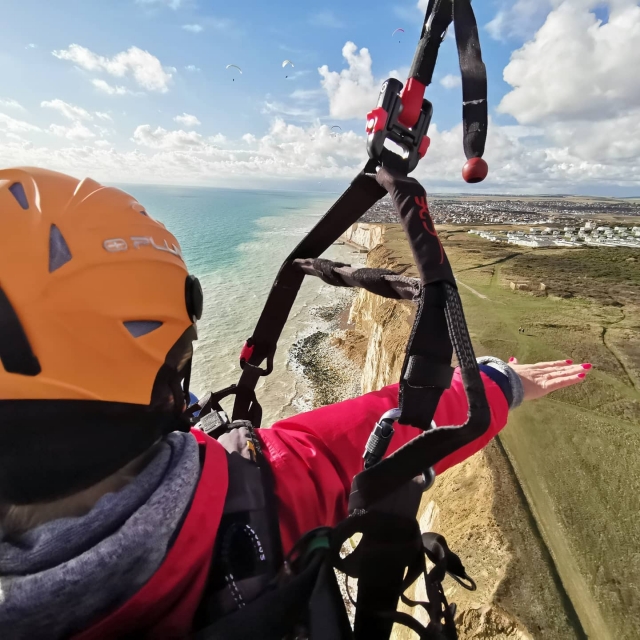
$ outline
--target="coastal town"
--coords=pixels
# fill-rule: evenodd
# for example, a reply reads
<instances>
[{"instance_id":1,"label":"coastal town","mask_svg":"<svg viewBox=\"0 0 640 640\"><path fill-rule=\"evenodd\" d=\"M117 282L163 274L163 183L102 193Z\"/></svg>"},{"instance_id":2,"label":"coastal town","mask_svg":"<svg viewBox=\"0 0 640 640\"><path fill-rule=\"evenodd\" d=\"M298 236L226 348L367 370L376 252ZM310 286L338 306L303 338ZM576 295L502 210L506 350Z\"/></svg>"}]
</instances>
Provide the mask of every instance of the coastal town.
<instances>
[{"instance_id":1,"label":"coastal town","mask_svg":"<svg viewBox=\"0 0 640 640\"><path fill-rule=\"evenodd\" d=\"M557 198L525 199L478 197L467 200L434 196L430 203L430 213L435 224L474 226L468 231L489 241L531 247L566 247L599 246L640 248L640 205L633 201L599 199ZM398 222L390 197L375 204L363 218L361 222ZM638 218L637 224L611 222L612 217ZM513 229L518 226L529 227L523 230Z\"/></svg>"}]
</instances>

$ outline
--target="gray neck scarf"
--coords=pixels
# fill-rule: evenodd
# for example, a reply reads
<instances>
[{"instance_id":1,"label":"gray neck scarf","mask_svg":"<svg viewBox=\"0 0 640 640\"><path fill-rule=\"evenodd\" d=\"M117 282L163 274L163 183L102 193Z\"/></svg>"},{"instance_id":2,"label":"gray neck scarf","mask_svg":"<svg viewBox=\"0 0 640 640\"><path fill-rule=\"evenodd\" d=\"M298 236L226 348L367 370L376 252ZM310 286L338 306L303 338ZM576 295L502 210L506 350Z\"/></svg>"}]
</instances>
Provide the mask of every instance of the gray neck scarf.
<instances>
[{"instance_id":1,"label":"gray neck scarf","mask_svg":"<svg viewBox=\"0 0 640 640\"><path fill-rule=\"evenodd\" d=\"M200 474L198 444L191 434L175 432L169 435L160 446L158 452L137 478L118 492L104 495L87 515L77 518L65 518L45 523L14 539L5 539L0 530L0 637L15 640L57 639L79 632L115 609L135 594L158 569L174 540L193 496Z\"/></svg>"}]
</instances>

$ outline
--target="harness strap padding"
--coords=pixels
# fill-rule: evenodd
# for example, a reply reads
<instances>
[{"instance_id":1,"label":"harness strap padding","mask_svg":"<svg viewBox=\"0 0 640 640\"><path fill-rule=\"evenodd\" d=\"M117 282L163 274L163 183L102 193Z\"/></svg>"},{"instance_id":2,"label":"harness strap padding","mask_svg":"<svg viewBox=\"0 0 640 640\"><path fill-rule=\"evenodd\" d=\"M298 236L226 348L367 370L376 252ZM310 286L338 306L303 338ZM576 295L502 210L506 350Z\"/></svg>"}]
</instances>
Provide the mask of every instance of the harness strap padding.
<instances>
[{"instance_id":1,"label":"harness strap padding","mask_svg":"<svg viewBox=\"0 0 640 640\"><path fill-rule=\"evenodd\" d=\"M424 356L418 355L409 356L407 369L404 374L404 378L409 386L414 387L435 387L443 390L449 388L454 372L454 368L447 364L436 364L427 360Z\"/></svg>"},{"instance_id":2,"label":"harness strap padding","mask_svg":"<svg viewBox=\"0 0 640 640\"><path fill-rule=\"evenodd\" d=\"M487 99L487 82L486 69L482 60L481 51L476 20L472 9L470 0L453 0L453 13L455 33L462 81L463 103L463 145L466 158L481 157L484 153L487 131L488 120Z\"/></svg>"},{"instance_id":3,"label":"harness strap padding","mask_svg":"<svg viewBox=\"0 0 640 640\"><path fill-rule=\"evenodd\" d=\"M322 258L315 259L296 259L293 263L294 267L302 271L307 275L318 277L328 284L343 287L359 287L385 298L414 300L420 293L420 281L416 278L404 276L388 269L380 269L356 267Z\"/></svg>"},{"instance_id":4,"label":"harness strap padding","mask_svg":"<svg viewBox=\"0 0 640 640\"><path fill-rule=\"evenodd\" d=\"M304 277L304 273L294 268L292 264L296 258L317 258L374 204L386 194L385 190L377 184L372 174L375 170L375 163L370 161L325 215L295 248L280 269L251 338L254 345L253 352L248 363L256 368L267 358L275 353L277 343L290 312ZM249 390L254 390L261 373L254 368L244 367L237 387ZM232 419L247 419L251 401L245 396L237 394ZM252 420L254 426L258 427L260 423Z\"/></svg>"},{"instance_id":5,"label":"harness strap padding","mask_svg":"<svg viewBox=\"0 0 640 640\"><path fill-rule=\"evenodd\" d=\"M423 288L415 320L408 343L400 381L399 406L401 413L398 421L402 424L407 424L424 429L429 429L442 393L448 385L432 384L426 379L427 371L432 370L438 372L450 367L453 350L448 335L447 323L444 312L445 299L441 284L430 284ZM415 375L412 375L411 367L415 368Z\"/></svg>"}]
</instances>

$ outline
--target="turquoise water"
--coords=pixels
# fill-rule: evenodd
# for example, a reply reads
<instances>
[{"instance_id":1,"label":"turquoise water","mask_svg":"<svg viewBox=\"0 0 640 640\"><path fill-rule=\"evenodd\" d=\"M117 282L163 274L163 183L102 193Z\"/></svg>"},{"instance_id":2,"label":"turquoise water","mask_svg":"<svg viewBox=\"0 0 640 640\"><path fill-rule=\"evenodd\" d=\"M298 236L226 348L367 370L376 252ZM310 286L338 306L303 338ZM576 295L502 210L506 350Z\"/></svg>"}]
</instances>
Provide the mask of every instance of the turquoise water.
<instances>
[{"instance_id":1,"label":"turquoise water","mask_svg":"<svg viewBox=\"0 0 640 640\"><path fill-rule=\"evenodd\" d=\"M197 394L220 388L237 381L239 373L238 356L245 339L251 334L279 266L299 241L333 202L327 195L292 192L247 191L224 189L144 186L127 186L126 190L137 198L152 216L163 222L179 241L189 270L201 280L205 297L204 314L198 325L199 340L195 351L192 387ZM315 329L321 322L309 313L312 307L329 303L334 290L315 279L307 277L288 324L283 333L276 356L274 374L260 382L260 399L265 411L264 424L294 412L299 380L286 359L288 350L298 336ZM326 255L335 259L344 259L345 247L330 248Z\"/></svg>"}]
</instances>

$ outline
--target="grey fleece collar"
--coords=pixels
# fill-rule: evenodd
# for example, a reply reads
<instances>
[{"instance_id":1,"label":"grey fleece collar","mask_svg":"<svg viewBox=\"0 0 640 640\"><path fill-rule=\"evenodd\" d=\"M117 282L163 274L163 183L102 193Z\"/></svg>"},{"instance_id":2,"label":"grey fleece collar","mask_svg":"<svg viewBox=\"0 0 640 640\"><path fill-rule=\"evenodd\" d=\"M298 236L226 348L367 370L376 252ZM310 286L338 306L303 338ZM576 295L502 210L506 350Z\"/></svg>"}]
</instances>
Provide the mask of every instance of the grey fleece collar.
<instances>
[{"instance_id":1,"label":"grey fleece collar","mask_svg":"<svg viewBox=\"0 0 640 640\"><path fill-rule=\"evenodd\" d=\"M187 510L199 479L200 467L197 441L191 434L175 432L167 436L153 459L135 480L118 492L103 496L89 513L83 517L61 519L44 524L13 540L4 539L0 530L0 637L15 640L58 639L80 631L124 603L146 583L163 561Z\"/></svg>"}]
</instances>

